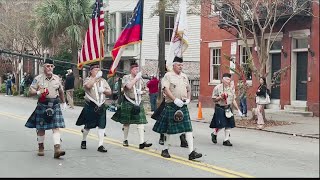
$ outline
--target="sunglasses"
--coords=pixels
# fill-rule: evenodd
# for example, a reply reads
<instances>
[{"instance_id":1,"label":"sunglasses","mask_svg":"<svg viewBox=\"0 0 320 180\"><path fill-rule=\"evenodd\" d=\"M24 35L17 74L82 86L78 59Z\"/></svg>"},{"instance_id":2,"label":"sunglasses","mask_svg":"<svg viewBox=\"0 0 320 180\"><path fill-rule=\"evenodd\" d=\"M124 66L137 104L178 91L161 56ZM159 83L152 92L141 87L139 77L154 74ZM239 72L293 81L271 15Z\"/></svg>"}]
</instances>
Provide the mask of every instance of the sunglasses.
<instances>
[{"instance_id":1,"label":"sunglasses","mask_svg":"<svg viewBox=\"0 0 320 180\"><path fill-rule=\"evenodd\" d=\"M46 68L54 68L56 66L52 65L45 65Z\"/></svg>"}]
</instances>

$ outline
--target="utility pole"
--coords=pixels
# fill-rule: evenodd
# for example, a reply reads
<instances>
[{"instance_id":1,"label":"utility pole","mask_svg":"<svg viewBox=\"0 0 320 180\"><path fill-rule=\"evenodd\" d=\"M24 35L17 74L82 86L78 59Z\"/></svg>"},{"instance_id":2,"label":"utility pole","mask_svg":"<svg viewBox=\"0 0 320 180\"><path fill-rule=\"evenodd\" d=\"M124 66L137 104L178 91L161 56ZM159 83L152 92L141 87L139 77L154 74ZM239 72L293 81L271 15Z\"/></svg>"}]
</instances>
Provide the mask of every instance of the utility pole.
<instances>
[{"instance_id":1,"label":"utility pole","mask_svg":"<svg viewBox=\"0 0 320 180\"><path fill-rule=\"evenodd\" d=\"M159 0L158 6L159 18L159 36L158 51L159 49L158 60L159 78L160 79L162 79L165 73L165 1L167 0ZM160 80L159 87L158 104L160 100L160 104L161 103L162 97L161 85L161 82Z\"/></svg>"}]
</instances>

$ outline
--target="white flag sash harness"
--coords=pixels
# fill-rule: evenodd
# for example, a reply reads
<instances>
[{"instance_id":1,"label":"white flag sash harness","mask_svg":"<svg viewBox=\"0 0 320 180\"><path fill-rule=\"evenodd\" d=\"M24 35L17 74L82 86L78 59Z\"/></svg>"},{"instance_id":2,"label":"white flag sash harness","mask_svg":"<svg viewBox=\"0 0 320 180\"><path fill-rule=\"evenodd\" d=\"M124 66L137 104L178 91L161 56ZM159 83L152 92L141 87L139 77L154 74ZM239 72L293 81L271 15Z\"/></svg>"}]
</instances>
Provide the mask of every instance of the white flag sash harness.
<instances>
[{"instance_id":1,"label":"white flag sash harness","mask_svg":"<svg viewBox=\"0 0 320 180\"><path fill-rule=\"evenodd\" d=\"M105 103L106 99L105 97L104 99L104 95L103 92L101 93L98 92L98 88L97 83L94 83L93 88L94 86L95 95L97 100L96 100L89 95L89 94L85 92L85 93L89 100L93 102L99 107L103 104ZM101 81L99 82L98 82L100 87L102 87L102 81Z\"/></svg>"}]
</instances>

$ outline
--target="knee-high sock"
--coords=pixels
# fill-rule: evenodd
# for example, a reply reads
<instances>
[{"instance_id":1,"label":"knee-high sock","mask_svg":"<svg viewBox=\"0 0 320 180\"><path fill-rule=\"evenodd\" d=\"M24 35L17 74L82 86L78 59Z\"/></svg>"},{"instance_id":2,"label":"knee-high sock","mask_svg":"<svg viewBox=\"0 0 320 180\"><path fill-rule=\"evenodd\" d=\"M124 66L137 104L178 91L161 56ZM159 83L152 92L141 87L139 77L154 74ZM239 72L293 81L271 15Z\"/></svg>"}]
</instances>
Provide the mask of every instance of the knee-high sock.
<instances>
[{"instance_id":1,"label":"knee-high sock","mask_svg":"<svg viewBox=\"0 0 320 180\"><path fill-rule=\"evenodd\" d=\"M215 135L219 134L217 133L222 129L217 128L214 128L213 133Z\"/></svg>"},{"instance_id":2,"label":"knee-high sock","mask_svg":"<svg viewBox=\"0 0 320 180\"><path fill-rule=\"evenodd\" d=\"M42 136L37 136L37 140L39 144L42 143L44 143L45 136L44 135Z\"/></svg>"},{"instance_id":3,"label":"knee-high sock","mask_svg":"<svg viewBox=\"0 0 320 180\"><path fill-rule=\"evenodd\" d=\"M170 135L168 134L164 134L164 135L166 139L166 141L164 141L164 149L169 149L170 139Z\"/></svg>"},{"instance_id":4,"label":"knee-high sock","mask_svg":"<svg viewBox=\"0 0 320 180\"><path fill-rule=\"evenodd\" d=\"M142 144L144 141L144 124L138 124L137 127L138 132L139 136L139 139L140 143L138 144Z\"/></svg>"},{"instance_id":5,"label":"knee-high sock","mask_svg":"<svg viewBox=\"0 0 320 180\"><path fill-rule=\"evenodd\" d=\"M231 128L225 128L225 137L224 141L225 141L229 140L229 136L231 131Z\"/></svg>"},{"instance_id":6,"label":"knee-high sock","mask_svg":"<svg viewBox=\"0 0 320 180\"><path fill-rule=\"evenodd\" d=\"M99 143L98 147L102 146L103 144L104 137L105 129L102 129L98 128L98 133Z\"/></svg>"},{"instance_id":7,"label":"knee-high sock","mask_svg":"<svg viewBox=\"0 0 320 180\"><path fill-rule=\"evenodd\" d=\"M60 144L60 132L54 132L53 135L53 139L54 145L59 144Z\"/></svg>"},{"instance_id":8,"label":"knee-high sock","mask_svg":"<svg viewBox=\"0 0 320 180\"><path fill-rule=\"evenodd\" d=\"M83 129L83 141L86 141L87 136L89 133L90 129Z\"/></svg>"},{"instance_id":9,"label":"knee-high sock","mask_svg":"<svg viewBox=\"0 0 320 180\"><path fill-rule=\"evenodd\" d=\"M194 150L193 145L193 137L192 132L188 132L184 133L186 134L186 139L188 143L188 148L190 153Z\"/></svg>"},{"instance_id":10,"label":"knee-high sock","mask_svg":"<svg viewBox=\"0 0 320 180\"><path fill-rule=\"evenodd\" d=\"M124 141L127 140L129 131L129 125L123 125L124 139Z\"/></svg>"}]
</instances>

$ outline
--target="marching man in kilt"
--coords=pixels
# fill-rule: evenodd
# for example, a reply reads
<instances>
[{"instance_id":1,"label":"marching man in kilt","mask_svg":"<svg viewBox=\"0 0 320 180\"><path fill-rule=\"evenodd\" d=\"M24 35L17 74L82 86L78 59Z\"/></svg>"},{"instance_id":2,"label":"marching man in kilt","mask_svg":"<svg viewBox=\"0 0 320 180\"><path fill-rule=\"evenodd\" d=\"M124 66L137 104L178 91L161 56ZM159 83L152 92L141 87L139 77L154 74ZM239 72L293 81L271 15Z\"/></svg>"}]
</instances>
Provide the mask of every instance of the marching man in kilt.
<instances>
[{"instance_id":1,"label":"marching man in kilt","mask_svg":"<svg viewBox=\"0 0 320 180\"><path fill-rule=\"evenodd\" d=\"M229 137L231 129L235 127L235 120L233 114L231 105L233 104L236 108L237 109L240 116L242 116L242 114L238 107L237 103L235 99L236 97L234 88L232 88L231 83L231 74L227 73L223 73L222 83L216 86L213 90L212 96L213 100L215 103L215 109L214 114L212 120L210 124L210 128L214 128L213 133L211 133L211 139L214 144L218 143L217 142L217 135L220 130L224 128L225 134L225 138L223 142L224 147L225 146L233 146L230 142Z\"/></svg>"},{"instance_id":2,"label":"marching man in kilt","mask_svg":"<svg viewBox=\"0 0 320 180\"><path fill-rule=\"evenodd\" d=\"M79 126L84 125L84 127L81 131L83 134L83 138L81 144L81 149L86 149L86 139L88 134L91 129L98 127L98 134L99 142L97 151L102 152L107 152L107 149L104 148L103 143L104 136L106 124L106 108L105 103L106 99L106 95L111 95L112 92L110 87L106 80L102 78L102 72L98 64L91 64L90 69L90 76L85 79L83 85L85 92L85 104L83 109L76 123Z\"/></svg>"},{"instance_id":3,"label":"marching man in kilt","mask_svg":"<svg viewBox=\"0 0 320 180\"><path fill-rule=\"evenodd\" d=\"M173 61L173 71L167 72L162 80L162 88L166 95L165 98L165 107L161 114L159 119L156 122L152 130L158 133L164 133L166 137L166 141L164 143L164 150L162 150L161 156L167 158L171 157L168 151L168 146L170 139L170 135L175 134L185 133L189 151L189 160L196 159L202 157L202 154L195 151L193 147L193 142L192 127L188 109L186 104L190 103L191 93L191 88L186 74L182 73L183 63L183 58L175 57Z\"/></svg>"},{"instance_id":4,"label":"marching man in kilt","mask_svg":"<svg viewBox=\"0 0 320 180\"><path fill-rule=\"evenodd\" d=\"M60 150L60 132L59 128L64 128L65 126L64 120L60 106L59 101L59 97L63 104L61 108L65 110L67 106L65 101L63 87L60 81L59 76L53 74L54 65L52 60L46 59L43 67L45 72L35 77L30 87L29 92L30 96L38 95L39 97L36 109L29 118L25 125L26 127L31 128L36 128L37 132L38 150L38 156L44 156L44 148L45 130L52 129L53 133L54 151L54 158L58 158L61 156L65 155L65 151Z\"/></svg>"},{"instance_id":5,"label":"marching man in kilt","mask_svg":"<svg viewBox=\"0 0 320 180\"><path fill-rule=\"evenodd\" d=\"M139 70L138 64L134 62L135 63L131 63L130 70L130 74L123 76L122 81L122 85L124 96L123 100L121 103L120 108L118 108L116 112L111 119L122 124L123 124L123 128L124 136L123 146L128 146L128 136L129 128L130 124L137 124L137 126L139 137L139 149L143 149L143 148L152 146L152 143L148 143L144 141L144 124L147 124L147 122L143 104L141 101L141 95L147 93L142 90L142 84L141 80L142 76L141 72Z\"/></svg>"}]
</instances>

